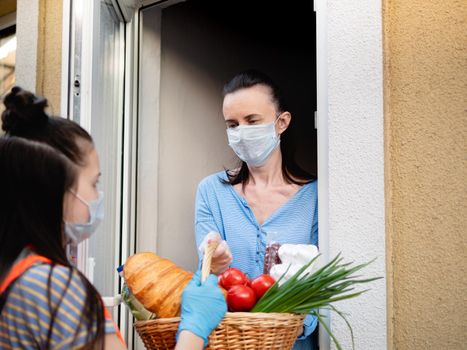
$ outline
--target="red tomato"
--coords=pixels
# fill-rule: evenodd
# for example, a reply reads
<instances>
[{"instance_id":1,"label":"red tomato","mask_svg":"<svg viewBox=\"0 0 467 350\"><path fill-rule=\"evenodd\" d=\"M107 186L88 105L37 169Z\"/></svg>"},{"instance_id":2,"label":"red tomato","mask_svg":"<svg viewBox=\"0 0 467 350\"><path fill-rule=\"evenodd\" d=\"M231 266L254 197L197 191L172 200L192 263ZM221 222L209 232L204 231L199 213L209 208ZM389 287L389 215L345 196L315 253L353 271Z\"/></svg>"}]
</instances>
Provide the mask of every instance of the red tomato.
<instances>
[{"instance_id":1,"label":"red tomato","mask_svg":"<svg viewBox=\"0 0 467 350\"><path fill-rule=\"evenodd\" d=\"M236 268L228 268L224 273L220 275L219 282L220 285L228 291L232 286L237 285L247 285L249 281L246 275L240 270Z\"/></svg>"},{"instance_id":2,"label":"red tomato","mask_svg":"<svg viewBox=\"0 0 467 350\"><path fill-rule=\"evenodd\" d=\"M256 303L256 297L254 291L249 287L245 285L233 285L229 290L227 296L227 303L229 310L233 312L240 311L250 311Z\"/></svg>"},{"instance_id":3,"label":"red tomato","mask_svg":"<svg viewBox=\"0 0 467 350\"><path fill-rule=\"evenodd\" d=\"M260 299L266 292L275 282L274 278L267 274L262 274L251 281L251 287L255 293L257 299Z\"/></svg>"}]
</instances>

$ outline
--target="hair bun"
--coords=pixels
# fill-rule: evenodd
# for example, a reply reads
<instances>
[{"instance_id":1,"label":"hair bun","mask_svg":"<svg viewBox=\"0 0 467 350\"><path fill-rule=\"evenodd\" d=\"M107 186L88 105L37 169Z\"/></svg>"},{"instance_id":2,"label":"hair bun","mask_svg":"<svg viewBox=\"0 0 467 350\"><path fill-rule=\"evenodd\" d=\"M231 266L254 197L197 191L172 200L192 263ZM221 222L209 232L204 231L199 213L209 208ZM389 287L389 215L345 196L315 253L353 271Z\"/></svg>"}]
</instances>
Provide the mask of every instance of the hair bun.
<instances>
[{"instance_id":1,"label":"hair bun","mask_svg":"<svg viewBox=\"0 0 467 350\"><path fill-rule=\"evenodd\" d=\"M47 105L47 98L39 97L28 91L22 89L21 87L16 86L12 88L11 92L6 95L4 99L5 110L2 114L2 129L9 134L16 135L28 134L44 127L47 123L49 117L45 111Z\"/></svg>"}]
</instances>

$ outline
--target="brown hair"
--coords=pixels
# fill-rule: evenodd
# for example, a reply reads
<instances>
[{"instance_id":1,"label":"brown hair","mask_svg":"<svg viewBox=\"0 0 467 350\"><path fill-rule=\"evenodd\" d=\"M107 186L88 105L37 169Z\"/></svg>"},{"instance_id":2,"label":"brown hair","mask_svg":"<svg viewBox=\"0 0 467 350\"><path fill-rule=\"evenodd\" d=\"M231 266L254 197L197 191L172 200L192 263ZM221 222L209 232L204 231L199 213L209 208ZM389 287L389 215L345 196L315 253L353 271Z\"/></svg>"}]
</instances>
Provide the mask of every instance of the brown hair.
<instances>
[{"instance_id":1,"label":"brown hair","mask_svg":"<svg viewBox=\"0 0 467 350\"><path fill-rule=\"evenodd\" d=\"M2 129L7 132L5 137L0 138L0 173L5 175L0 183L2 195L0 206L0 240L3 244L0 248L0 277L4 275L23 248L32 243L38 253L51 259L53 263L50 271L48 287L49 291L52 271L56 263L70 268L67 285L71 282L73 272L78 273L86 292L85 306L79 322L89 329L86 348L104 348L105 334L104 306L99 293L86 277L68 262L63 241L63 199L65 191L69 189L75 178L66 164L71 163L72 167L84 165L89 148L93 146L93 141L89 133L78 124L72 121L57 117L50 117L45 111L47 100L19 87L14 87L4 100L6 109L2 114ZM52 316L48 337L49 342L55 319L55 312Z\"/></svg>"},{"instance_id":2,"label":"brown hair","mask_svg":"<svg viewBox=\"0 0 467 350\"><path fill-rule=\"evenodd\" d=\"M268 87L273 102L277 112L283 112L287 111L287 106L281 90L271 78L264 73L254 70L247 70L237 74L223 86L223 97L231 93L258 85L262 85ZM285 180L289 183L301 185L314 181L317 178L300 167L295 160L295 147L286 130L281 136L281 140L280 147L282 155L282 173ZM246 162L241 161L239 167L233 170L226 168L227 182L232 185L241 183L244 187L249 178L249 169Z\"/></svg>"},{"instance_id":3,"label":"brown hair","mask_svg":"<svg viewBox=\"0 0 467 350\"><path fill-rule=\"evenodd\" d=\"M2 114L2 129L10 136L15 136L48 144L62 153L74 163L78 165L83 165L86 159L86 155L89 150L86 145L92 146L93 142L92 138L88 132L78 124L70 120L58 117L50 117L45 110L47 106L47 99L38 96L17 86L12 88L11 92L6 95L4 99L5 110Z\"/></svg>"}]
</instances>

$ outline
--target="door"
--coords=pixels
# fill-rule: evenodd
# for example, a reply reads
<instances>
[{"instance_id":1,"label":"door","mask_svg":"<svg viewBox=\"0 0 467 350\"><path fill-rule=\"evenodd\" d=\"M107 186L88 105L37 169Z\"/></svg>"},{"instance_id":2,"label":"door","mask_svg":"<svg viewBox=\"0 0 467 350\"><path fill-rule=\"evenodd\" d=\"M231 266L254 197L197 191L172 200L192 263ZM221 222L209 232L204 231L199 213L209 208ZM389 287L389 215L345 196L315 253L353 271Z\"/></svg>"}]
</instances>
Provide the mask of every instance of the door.
<instances>
[{"instance_id":1,"label":"door","mask_svg":"<svg viewBox=\"0 0 467 350\"><path fill-rule=\"evenodd\" d=\"M317 172L317 137L314 125L314 112L316 108L316 72L315 15L312 2L294 1L283 4L269 3L267 11L249 1L186 1L163 8L157 4L140 10L140 36L139 104L136 251L151 251L170 259L183 268L194 271L198 260L194 237L194 204L197 185L205 176L237 165L237 158L228 145L222 113L222 85L241 69L256 68L268 74L284 88L294 120L290 128L296 142L298 162L311 173Z\"/></svg>"},{"instance_id":2,"label":"door","mask_svg":"<svg viewBox=\"0 0 467 350\"><path fill-rule=\"evenodd\" d=\"M316 174L316 131L314 127L314 112L316 108L316 81L315 16L312 2L294 1L283 4L268 3L268 9L248 1L187 1L163 8L156 5L141 10L140 58L139 173L138 182L137 249L152 250L191 271L197 267L197 254L194 239L194 203L197 184L205 176L237 165L236 157L228 146L222 112L222 87L224 82L241 70L255 68L266 72L283 87L293 116L293 122L288 132L292 133L296 142L298 162L308 171Z\"/></svg>"}]
</instances>

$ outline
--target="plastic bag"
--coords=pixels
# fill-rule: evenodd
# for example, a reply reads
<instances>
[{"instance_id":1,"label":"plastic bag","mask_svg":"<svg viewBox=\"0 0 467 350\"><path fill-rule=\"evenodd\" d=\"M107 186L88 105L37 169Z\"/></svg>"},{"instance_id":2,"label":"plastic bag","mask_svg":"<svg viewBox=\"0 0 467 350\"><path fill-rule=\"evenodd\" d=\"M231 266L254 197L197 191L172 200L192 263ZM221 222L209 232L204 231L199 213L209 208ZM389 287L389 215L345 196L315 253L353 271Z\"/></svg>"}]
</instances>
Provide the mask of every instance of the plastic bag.
<instances>
[{"instance_id":1,"label":"plastic bag","mask_svg":"<svg viewBox=\"0 0 467 350\"><path fill-rule=\"evenodd\" d=\"M279 281L279 285L284 283L319 254L317 247L315 245L299 244L282 244L278 251L279 257L282 263L273 265L270 270L270 275L277 281ZM316 264L314 263L303 271L299 278L303 277L303 276L316 270Z\"/></svg>"}]
</instances>

